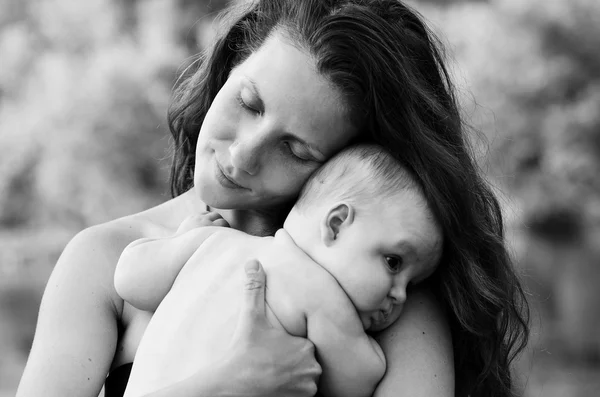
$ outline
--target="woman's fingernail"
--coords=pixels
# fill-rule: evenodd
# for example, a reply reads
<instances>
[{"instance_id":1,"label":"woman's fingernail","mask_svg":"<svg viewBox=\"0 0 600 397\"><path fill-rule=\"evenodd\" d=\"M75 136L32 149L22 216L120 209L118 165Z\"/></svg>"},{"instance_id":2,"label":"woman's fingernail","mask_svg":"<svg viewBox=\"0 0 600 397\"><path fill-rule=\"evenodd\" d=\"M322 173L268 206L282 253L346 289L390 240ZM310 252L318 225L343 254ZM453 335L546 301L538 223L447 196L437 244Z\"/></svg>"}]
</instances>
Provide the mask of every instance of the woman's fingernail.
<instances>
[{"instance_id":1,"label":"woman's fingernail","mask_svg":"<svg viewBox=\"0 0 600 397\"><path fill-rule=\"evenodd\" d=\"M255 273L258 272L259 268L259 264L258 261L254 260L246 262L245 266L245 270L247 274Z\"/></svg>"}]
</instances>

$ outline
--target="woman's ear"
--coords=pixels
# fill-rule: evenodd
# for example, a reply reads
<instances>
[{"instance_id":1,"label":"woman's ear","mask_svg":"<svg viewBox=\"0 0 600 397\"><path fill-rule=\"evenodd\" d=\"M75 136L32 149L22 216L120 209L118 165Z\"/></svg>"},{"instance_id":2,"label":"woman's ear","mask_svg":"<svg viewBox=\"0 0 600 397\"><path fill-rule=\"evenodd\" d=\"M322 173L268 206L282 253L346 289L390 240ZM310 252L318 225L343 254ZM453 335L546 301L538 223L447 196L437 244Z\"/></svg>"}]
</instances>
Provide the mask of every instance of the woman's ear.
<instances>
[{"instance_id":1,"label":"woman's ear","mask_svg":"<svg viewBox=\"0 0 600 397\"><path fill-rule=\"evenodd\" d=\"M352 206L346 203L337 203L327 211L323 220L321 223L321 238L325 246L331 246L339 237L341 231L352 223L354 219L354 210Z\"/></svg>"}]
</instances>

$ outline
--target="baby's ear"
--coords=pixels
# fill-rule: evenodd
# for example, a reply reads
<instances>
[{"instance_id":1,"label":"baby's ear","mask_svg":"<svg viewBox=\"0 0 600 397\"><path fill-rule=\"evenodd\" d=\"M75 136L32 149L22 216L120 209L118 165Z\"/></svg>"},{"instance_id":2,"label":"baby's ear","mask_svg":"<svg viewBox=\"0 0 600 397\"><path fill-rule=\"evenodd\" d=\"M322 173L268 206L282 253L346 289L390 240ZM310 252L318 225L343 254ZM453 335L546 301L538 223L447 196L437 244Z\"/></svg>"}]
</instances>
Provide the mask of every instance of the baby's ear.
<instances>
[{"instance_id":1,"label":"baby's ear","mask_svg":"<svg viewBox=\"0 0 600 397\"><path fill-rule=\"evenodd\" d=\"M352 223L354 219L354 209L350 204L344 203L337 203L330 208L326 213L321 225L321 239L326 246L331 246L338 238L341 231Z\"/></svg>"}]
</instances>

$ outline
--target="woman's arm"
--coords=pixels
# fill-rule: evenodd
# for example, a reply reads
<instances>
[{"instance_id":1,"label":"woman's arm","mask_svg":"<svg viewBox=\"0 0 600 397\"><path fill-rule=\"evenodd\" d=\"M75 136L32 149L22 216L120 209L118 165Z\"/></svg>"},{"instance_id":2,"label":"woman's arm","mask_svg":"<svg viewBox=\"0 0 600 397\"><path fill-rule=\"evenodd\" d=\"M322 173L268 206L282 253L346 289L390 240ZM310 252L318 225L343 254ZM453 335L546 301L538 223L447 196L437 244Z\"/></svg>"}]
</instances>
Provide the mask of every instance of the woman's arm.
<instances>
[{"instance_id":1,"label":"woman's arm","mask_svg":"<svg viewBox=\"0 0 600 397\"><path fill-rule=\"evenodd\" d=\"M394 324L375 336L384 352L387 360L387 372L374 393L375 397L401 396L422 397L454 397L454 376L453 353L451 336L446 317L431 291L414 289L411 293L405 304L402 315Z\"/></svg>"},{"instance_id":2,"label":"woman's arm","mask_svg":"<svg viewBox=\"0 0 600 397\"><path fill-rule=\"evenodd\" d=\"M34 341L17 393L18 397L61 396L97 396L104 382L114 355L117 339L117 318L120 304L113 287L113 271L120 252L128 242L134 239L125 235L115 227L104 225L84 230L72 239L65 249L57 263L47 284L41 305Z\"/></svg>"}]
</instances>

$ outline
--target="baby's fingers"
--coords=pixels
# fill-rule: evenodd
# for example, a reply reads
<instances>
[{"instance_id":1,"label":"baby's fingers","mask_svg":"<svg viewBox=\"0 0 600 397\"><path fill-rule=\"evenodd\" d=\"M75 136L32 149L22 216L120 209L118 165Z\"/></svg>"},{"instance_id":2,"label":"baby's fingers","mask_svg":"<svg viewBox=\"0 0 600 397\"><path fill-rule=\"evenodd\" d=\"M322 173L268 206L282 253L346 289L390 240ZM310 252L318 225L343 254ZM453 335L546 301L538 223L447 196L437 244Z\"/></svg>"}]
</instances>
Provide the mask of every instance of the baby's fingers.
<instances>
[{"instance_id":1,"label":"baby's fingers","mask_svg":"<svg viewBox=\"0 0 600 397\"><path fill-rule=\"evenodd\" d=\"M212 223L213 226L230 227L229 223L224 219L222 218L221 218L214 220Z\"/></svg>"},{"instance_id":2,"label":"baby's fingers","mask_svg":"<svg viewBox=\"0 0 600 397\"><path fill-rule=\"evenodd\" d=\"M199 227L212 226L214 225L219 226L228 226L228 224L223 224L220 221L219 224L215 224L215 222L220 220L224 221L219 212L204 212L187 217L180 225L177 231L177 234L181 234Z\"/></svg>"}]
</instances>

